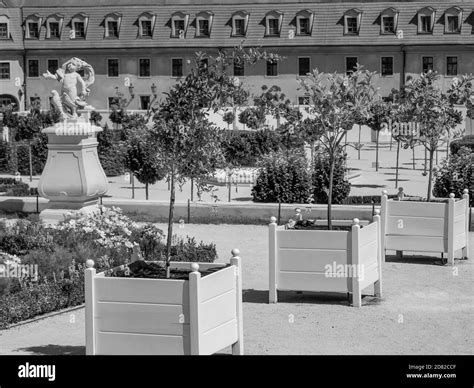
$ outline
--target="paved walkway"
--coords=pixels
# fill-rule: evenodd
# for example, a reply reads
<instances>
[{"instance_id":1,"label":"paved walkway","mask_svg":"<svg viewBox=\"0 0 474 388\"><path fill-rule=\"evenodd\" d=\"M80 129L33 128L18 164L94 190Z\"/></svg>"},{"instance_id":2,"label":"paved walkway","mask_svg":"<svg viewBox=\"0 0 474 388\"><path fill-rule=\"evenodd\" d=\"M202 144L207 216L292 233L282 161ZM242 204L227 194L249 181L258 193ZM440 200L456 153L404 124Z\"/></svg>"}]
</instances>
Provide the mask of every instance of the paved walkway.
<instances>
[{"instance_id":1,"label":"paved walkway","mask_svg":"<svg viewBox=\"0 0 474 388\"><path fill-rule=\"evenodd\" d=\"M284 292L279 295L281 303L268 305L268 230L266 226L245 225L186 225L183 229L176 228L176 234L195 236L197 240L216 243L220 262L228 262L232 248L240 247L243 264L243 304L245 352L250 355L275 354L395 354L435 355L440 354L474 354L474 233L470 234L471 249L470 260L455 261L455 268L440 265L439 257L407 257L403 262L390 255L383 267L383 299L379 301L370 296L372 289L365 289L366 296L360 309L349 307L345 295ZM8 330L0 332L0 355L85 354L84 308Z\"/></svg>"}]
</instances>

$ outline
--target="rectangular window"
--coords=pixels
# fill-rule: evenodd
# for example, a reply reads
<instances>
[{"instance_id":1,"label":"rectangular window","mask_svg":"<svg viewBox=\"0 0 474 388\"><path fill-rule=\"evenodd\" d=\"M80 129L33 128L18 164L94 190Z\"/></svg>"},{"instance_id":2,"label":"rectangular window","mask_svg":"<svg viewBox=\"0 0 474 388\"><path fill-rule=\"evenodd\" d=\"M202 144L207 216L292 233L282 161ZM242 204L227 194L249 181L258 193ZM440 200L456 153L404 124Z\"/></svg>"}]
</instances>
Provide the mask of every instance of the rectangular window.
<instances>
[{"instance_id":1,"label":"rectangular window","mask_svg":"<svg viewBox=\"0 0 474 388\"><path fill-rule=\"evenodd\" d=\"M308 18L300 18L299 21L299 32L298 30L299 35L309 35L310 33L310 19Z\"/></svg>"},{"instance_id":2,"label":"rectangular window","mask_svg":"<svg viewBox=\"0 0 474 388\"><path fill-rule=\"evenodd\" d=\"M355 70L357 66L358 58L356 57L346 57L346 73L347 75L351 74Z\"/></svg>"},{"instance_id":3,"label":"rectangular window","mask_svg":"<svg viewBox=\"0 0 474 388\"><path fill-rule=\"evenodd\" d=\"M32 39L38 39L39 37L39 23L35 22L29 22L28 25L28 37Z\"/></svg>"},{"instance_id":4,"label":"rectangular window","mask_svg":"<svg viewBox=\"0 0 474 388\"><path fill-rule=\"evenodd\" d=\"M423 73L426 73L434 70L433 61L433 57L431 56L424 56L426 57L422 57L422 69Z\"/></svg>"},{"instance_id":5,"label":"rectangular window","mask_svg":"<svg viewBox=\"0 0 474 388\"><path fill-rule=\"evenodd\" d=\"M59 61L56 59L48 59L47 64L47 68L50 73L55 74L59 67Z\"/></svg>"},{"instance_id":6,"label":"rectangular window","mask_svg":"<svg viewBox=\"0 0 474 388\"><path fill-rule=\"evenodd\" d=\"M301 105L309 105L309 97L307 96L300 97L302 96L298 97L298 104Z\"/></svg>"},{"instance_id":7,"label":"rectangular window","mask_svg":"<svg viewBox=\"0 0 474 388\"><path fill-rule=\"evenodd\" d=\"M205 59L200 60L198 64L198 69L200 73L205 72L208 70L208 58L203 58Z\"/></svg>"},{"instance_id":8,"label":"rectangular window","mask_svg":"<svg viewBox=\"0 0 474 388\"><path fill-rule=\"evenodd\" d=\"M182 77L183 75L183 59L181 58L173 58L172 61L172 77Z\"/></svg>"},{"instance_id":9,"label":"rectangular window","mask_svg":"<svg viewBox=\"0 0 474 388\"><path fill-rule=\"evenodd\" d=\"M420 18L420 24L421 22L420 28L420 32L423 33L430 33L431 31L431 16L427 15L421 15Z\"/></svg>"},{"instance_id":10,"label":"rectangular window","mask_svg":"<svg viewBox=\"0 0 474 388\"><path fill-rule=\"evenodd\" d=\"M234 20L235 26L234 36L245 36L245 20L243 19L237 19L237 18Z\"/></svg>"},{"instance_id":11,"label":"rectangular window","mask_svg":"<svg viewBox=\"0 0 474 388\"><path fill-rule=\"evenodd\" d=\"M382 57L381 60L381 75L384 76L392 76L393 74L393 57Z\"/></svg>"},{"instance_id":12,"label":"rectangular window","mask_svg":"<svg viewBox=\"0 0 474 388\"><path fill-rule=\"evenodd\" d=\"M0 39L9 39L8 28L8 23L0 23Z\"/></svg>"},{"instance_id":13,"label":"rectangular window","mask_svg":"<svg viewBox=\"0 0 474 388\"><path fill-rule=\"evenodd\" d=\"M310 67L310 58L308 57L300 57L302 58L298 58L298 72L299 76L305 76L309 73L311 72Z\"/></svg>"},{"instance_id":14,"label":"rectangular window","mask_svg":"<svg viewBox=\"0 0 474 388\"><path fill-rule=\"evenodd\" d=\"M358 26L357 17L346 17L346 30L348 34L357 34L358 32Z\"/></svg>"},{"instance_id":15,"label":"rectangular window","mask_svg":"<svg viewBox=\"0 0 474 388\"><path fill-rule=\"evenodd\" d=\"M140 96L140 109L144 110L148 110L150 103L150 96Z\"/></svg>"},{"instance_id":16,"label":"rectangular window","mask_svg":"<svg viewBox=\"0 0 474 388\"><path fill-rule=\"evenodd\" d=\"M60 38L60 30L59 23L57 22L50 22L49 25L49 38Z\"/></svg>"},{"instance_id":17,"label":"rectangular window","mask_svg":"<svg viewBox=\"0 0 474 388\"><path fill-rule=\"evenodd\" d=\"M117 105L117 97L108 97L108 105L109 109L111 109L113 105Z\"/></svg>"},{"instance_id":18,"label":"rectangular window","mask_svg":"<svg viewBox=\"0 0 474 388\"><path fill-rule=\"evenodd\" d=\"M448 56L447 59L446 75L449 76L457 76L458 72L458 58L455 56Z\"/></svg>"},{"instance_id":19,"label":"rectangular window","mask_svg":"<svg viewBox=\"0 0 474 388\"><path fill-rule=\"evenodd\" d=\"M30 106L38 107L38 109L41 105L41 98L37 96L32 96L34 97L30 97Z\"/></svg>"},{"instance_id":20,"label":"rectangular window","mask_svg":"<svg viewBox=\"0 0 474 388\"><path fill-rule=\"evenodd\" d=\"M152 37L152 22L148 20L142 20L141 23L141 29L142 37Z\"/></svg>"},{"instance_id":21,"label":"rectangular window","mask_svg":"<svg viewBox=\"0 0 474 388\"><path fill-rule=\"evenodd\" d=\"M446 29L448 33L457 33L460 31L459 26L459 17L457 16L451 15L453 16L447 16L447 24Z\"/></svg>"},{"instance_id":22,"label":"rectangular window","mask_svg":"<svg viewBox=\"0 0 474 388\"><path fill-rule=\"evenodd\" d=\"M10 78L10 63L8 62L0 62L0 80L9 80Z\"/></svg>"},{"instance_id":23,"label":"rectangular window","mask_svg":"<svg viewBox=\"0 0 474 388\"><path fill-rule=\"evenodd\" d=\"M117 59L108 59L108 77L119 77L119 60Z\"/></svg>"},{"instance_id":24,"label":"rectangular window","mask_svg":"<svg viewBox=\"0 0 474 388\"><path fill-rule=\"evenodd\" d=\"M392 34L395 33L395 20L393 16L385 16L382 18L383 28L383 32L388 34Z\"/></svg>"},{"instance_id":25,"label":"rectangular window","mask_svg":"<svg viewBox=\"0 0 474 388\"><path fill-rule=\"evenodd\" d=\"M277 65L278 65L276 61L272 60L268 60L266 63L266 76L278 76L278 70Z\"/></svg>"},{"instance_id":26,"label":"rectangular window","mask_svg":"<svg viewBox=\"0 0 474 388\"><path fill-rule=\"evenodd\" d=\"M77 39L81 39L85 38L85 23L81 21L79 22L74 22L74 38Z\"/></svg>"},{"instance_id":27,"label":"rectangular window","mask_svg":"<svg viewBox=\"0 0 474 388\"><path fill-rule=\"evenodd\" d=\"M139 76L142 77L150 77L151 75L151 60L147 58L143 58L145 59L139 59Z\"/></svg>"},{"instance_id":28,"label":"rectangular window","mask_svg":"<svg viewBox=\"0 0 474 388\"><path fill-rule=\"evenodd\" d=\"M183 20L174 20L174 29L175 37L180 37L180 34L181 30L184 34L185 28L185 21Z\"/></svg>"},{"instance_id":29,"label":"rectangular window","mask_svg":"<svg viewBox=\"0 0 474 388\"><path fill-rule=\"evenodd\" d=\"M275 18L269 18L268 21L268 35L273 35L271 36L279 35L279 20Z\"/></svg>"},{"instance_id":30,"label":"rectangular window","mask_svg":"<svg viewBox=\"0 0 474 388\"><path fill-rule=\"evenodd\" d=\"M241 60L234 60L233 67L233 72L234 76L244 76L245 71L244 70L244 62Z\"/></svg>"},{"instance_id":31,"label":"rectangular window","mask_svg":"<svg viewBox=\"0 0 474 388\"><path fill-rule=\"evenodd\" d=\"M32 59L28 60L28 77L32 78L36 78L39 77L39 60L35 59Z\"/></svg>"},{"instance_id":32,"label":"rectangular window","mask_svg":"<svg viewBox=\"0 0 474 388\"><path fill-rule=\"evenodd\" d=\"M119 36L118 26L118 22L116 21L109 21L107 22L108 36L110 38L118 38Z\"/></svg>"},{"instance_id":33,"label":"rectangular window","mask_svg":"<svg viewBox=\"0 0 474 388\"><path fill-rule=\"evenodd\" d=\"M209 21L204 19L202 19L198 21L198 30L199 36L208 37L209 35Z\"/></svg>"}]
</instances>

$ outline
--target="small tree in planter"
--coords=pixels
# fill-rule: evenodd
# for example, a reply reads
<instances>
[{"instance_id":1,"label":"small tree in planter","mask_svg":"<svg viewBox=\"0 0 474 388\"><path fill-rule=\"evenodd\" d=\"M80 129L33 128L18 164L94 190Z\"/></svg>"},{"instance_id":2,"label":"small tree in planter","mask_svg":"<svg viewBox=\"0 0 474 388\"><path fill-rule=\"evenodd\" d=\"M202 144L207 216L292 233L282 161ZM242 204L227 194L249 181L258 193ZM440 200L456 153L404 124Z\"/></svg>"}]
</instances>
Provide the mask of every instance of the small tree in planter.
<instances>
[{"instance_id":1,"label":"small tree in planter","mask_svg":"<svg viewBox=\"0 0 474 388\"><path fill-rule=\"evenodd\" d=\"M168 225L166 271L168 278L172 234L176 184L182 184L186 178L194 177L199 191L211 191L213 187L205 183L216 169L224 165L224 158L221 146L222 133L207 120L208 113L212 111L216 112L224 106L228 105L235 95L241 95L242 85L226 73L225 67L239 58L243 61L254 63L259 60L266 60L270 55L263 51L255 49L246 50L240 47L229 54L221 51L216 57L207 57L208 64L207 71L193 70L181 81L173 87L166 97L154 119L153 137L156 143L156 148L162 160L162 165L167 167L170 180L170 204ZM197 53L195 63L200 64L206 57L204 53Z\"/></svg>"},{"instance_id":2,"label":"small tree in planter","mask_svg":"<svg viewBox=\"0 0 474 388\"><path fill-rule=\"evenodd\" d=\"M330 167L328 189L328 229L332 230L332 214L331 210L335 164L340 150L340 146L346 131L351 129L355 122L355 118L360 116L370 118L370 105L376 95L376 90L373 84L373 78L374 74L358 66L356 70L348 75L321 73L316 69L307 77L301 80L303 90L309 97L309 105L308 112L315 118L315 131L322 127L324 131L321 137L321 145L328 153L330 160Z\"/></svg>"},{"instance_id":3,"label":"small tree in planter","mask_svg":"<svg viewBox=\"0 0 474 388\"><path fill-rule=\"evenodd\" d=\"M378 171L379 165L379 141L380 131L384 128L384 124L388 123L388 122L391 117L391 109L392 111L391 103L383 101L382 99L378 99L373 102L370 106L370 119L367 120L366 123L370 128L376 132L376 171Z\"/></svg>"},{"instance_id":4,"label":"small tree in planter","mask_svg":"<svg viewBox=\"0 0 474 388\"><path fill-rule=\"evenodd\" d=\"M424 146L428 153L429 159L427 201L430 201L432 193L432 185L433 163L435 153L445 133L460 123L462 119L462 113L454 108L449 96L443 93L439 88L435 86L435 82L438 77L436 73L431 71L420 75L420 79L412 80L405 86L405 93L406 103L411 106L412 116L420 127L420 135L416 140Z\"/></svg>"}]
</instances>

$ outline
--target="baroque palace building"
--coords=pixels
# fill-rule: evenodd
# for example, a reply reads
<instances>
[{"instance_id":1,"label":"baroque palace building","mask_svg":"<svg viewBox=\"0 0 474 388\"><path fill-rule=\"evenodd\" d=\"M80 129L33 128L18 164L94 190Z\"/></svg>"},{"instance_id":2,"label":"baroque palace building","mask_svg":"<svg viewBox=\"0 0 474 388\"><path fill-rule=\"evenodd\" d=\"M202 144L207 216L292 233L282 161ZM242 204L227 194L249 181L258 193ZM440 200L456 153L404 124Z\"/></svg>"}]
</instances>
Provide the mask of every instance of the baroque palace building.
<instances>
[{"instance_id":1,"label":"baroque palace building","mask_svg":"<svg viewBox=\"0 0 474 388\"><path fill-rule=\"evenodd\" d=\"M392 88L399 88L408 76L415 76L430 69L436 70L441 76L440 82L446 86L458 74L474 72L474 0L394 1L365 1L243 0L140 0L135 4L129 0L0 0L0 105L15 102L22 111L34 100L40 98L42 108L49 108L49 94L57 85L41 76L48 70L53 73L70 57L79 57L92 65L96 72L96 81L88 100L96 109L108 109L110 101L118 92L135 95L128 109L146 109L154 94L160 96L189 71L194 64L193 57L197 51L213 52L238 46L261 47L285 57L281 63L266 62L244 67L235 66L232 70L254 93L258 93L263 85L278 85L295 104L304 104L304 96L299 88L299 79L315 68L325 72L348 72L358 63L372 71L377 71L377 81L382 95L387 96Z\"/></svg>"}]
</instances>

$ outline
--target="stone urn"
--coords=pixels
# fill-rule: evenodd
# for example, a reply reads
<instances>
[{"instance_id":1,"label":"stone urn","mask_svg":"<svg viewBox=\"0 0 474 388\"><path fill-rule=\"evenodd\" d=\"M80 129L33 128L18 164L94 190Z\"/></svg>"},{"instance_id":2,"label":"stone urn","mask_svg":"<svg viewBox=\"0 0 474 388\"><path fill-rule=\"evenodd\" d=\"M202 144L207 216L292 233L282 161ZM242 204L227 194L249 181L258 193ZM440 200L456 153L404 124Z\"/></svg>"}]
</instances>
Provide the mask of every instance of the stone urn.
<instances>
[{"instance_id":1,"label":"stone urn","mask_svg":"<svg viewBox=\"0 0 474 388\"><path fill-rule=\"evenodd\" d=\"M48 154L47 161L40 179L38 186L39 195L49 200L48 208L40 212L40 218L44 223L54 224L69 218L74 218L90 212L99 211L98 204L99 198L108 191L108 182L98 156L97 147L97 134L102 128L91 124L87 118L80 117L73 119L67 119L43 130L48 137Z\"/></svg>"}]
</instances>

